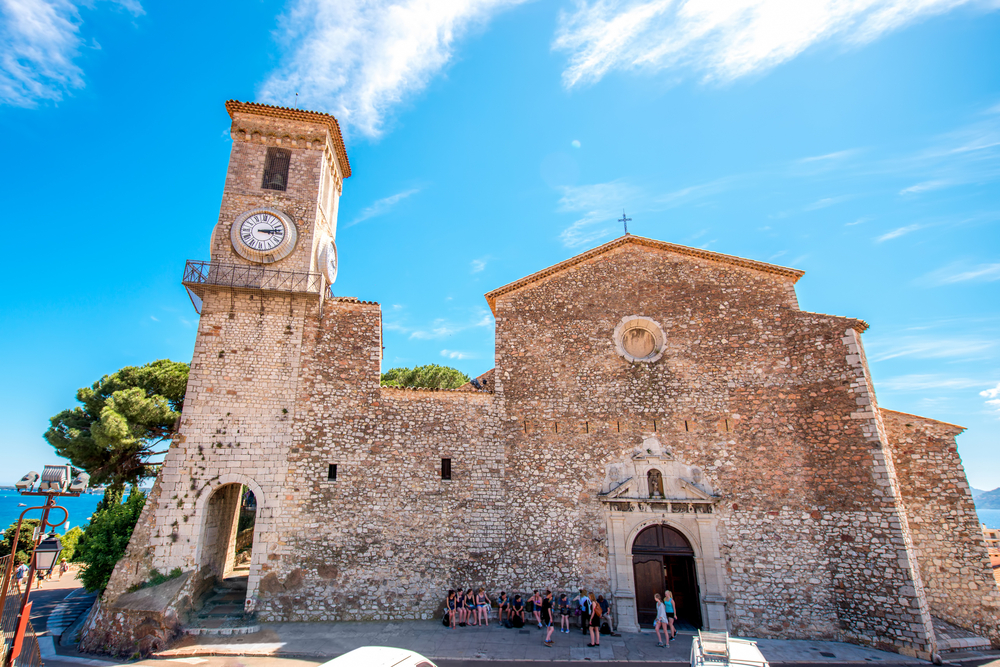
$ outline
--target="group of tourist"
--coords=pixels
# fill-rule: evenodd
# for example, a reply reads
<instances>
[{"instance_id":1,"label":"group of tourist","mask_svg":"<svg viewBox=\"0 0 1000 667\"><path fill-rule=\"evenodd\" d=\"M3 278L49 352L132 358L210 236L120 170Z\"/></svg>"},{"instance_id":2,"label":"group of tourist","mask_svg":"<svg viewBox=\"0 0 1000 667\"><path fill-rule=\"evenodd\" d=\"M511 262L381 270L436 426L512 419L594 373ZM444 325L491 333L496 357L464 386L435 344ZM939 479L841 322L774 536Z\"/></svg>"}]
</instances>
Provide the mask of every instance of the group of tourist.
<instances>
[{"instance_id":1,"label":"group of tourist","mask_svg":"<svg viewBox=\"0 0 1000 667\"><path fill-rule=\"evenodd\" d=\"M589 634L589 647L599 647L602 621L611 632L610 612L611 604L602 596L580 589L579 594L571 599L567 593L560 593L557 599L550 589L541 593L536 589L526 601L518 593L511 598L502 590L497 597L497 619L500 625L509 628L521 628L533 622L540 629L547 629L543 645L553 647L552 636L555 630L555 620L558 615L560 633L570 633L570 617L577 617L583 634ZM451 629L458 627L489 625L493 600L483 586L476 591L472 587L466 591L449 589L444 608L444 623ZM668 590L663 595L655 594L656 614L654 625L659 647L667 647L677 633L673 623L676 616L672 592Z\"/></svg>"},{"instance_id":2,"label":"group of tourist","mask_svg":"<svg viewBox=\"0 0 1000 667\"><path fill-rule=\"evenodd\" d=\"M561 593L557 599L551 590L539 591L535 589L526 601L519 593L510 598L505 591L501 591L496 599L498 623L509 628L520 628L533 623L540 629L547 629L544 642L545 646L552 646L557 616L560 633L570 633L570 618L577 617L583 634L589 634L590 642L587 646L595 647L600 645L600 632L603 619L610 631L610 602L601 595L596 595L581 588L578 595L570 599L568 593ZM493 600L481 586L478 592L471 588L464 592L460 590L449 590L445 603L445 621L449 628L483 625L488 627Z\"/></svg>"}]
</instances>

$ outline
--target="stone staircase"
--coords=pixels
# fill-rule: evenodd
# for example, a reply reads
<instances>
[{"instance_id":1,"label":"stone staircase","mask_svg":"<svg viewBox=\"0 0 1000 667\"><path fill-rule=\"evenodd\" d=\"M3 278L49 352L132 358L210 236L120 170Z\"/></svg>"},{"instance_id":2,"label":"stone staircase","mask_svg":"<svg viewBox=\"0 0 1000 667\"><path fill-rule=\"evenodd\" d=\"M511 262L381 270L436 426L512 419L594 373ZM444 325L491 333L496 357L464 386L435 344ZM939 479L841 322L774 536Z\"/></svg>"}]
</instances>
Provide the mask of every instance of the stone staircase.
<instances>
[{"instance_id":1,"label":"stone staircase","mask_svg":"<svg viewBox=\"0 0 1000 667\"><path fill-rule=\"evenodd\" d=\"M247 576L235 576L221 580L207 597L201 609L193 613L189 622L185 628L185 633L191 635L238 635L254 633L260 630L254 614L245 614L244 609L247 587Z\"/></svg>"}]
</instances>

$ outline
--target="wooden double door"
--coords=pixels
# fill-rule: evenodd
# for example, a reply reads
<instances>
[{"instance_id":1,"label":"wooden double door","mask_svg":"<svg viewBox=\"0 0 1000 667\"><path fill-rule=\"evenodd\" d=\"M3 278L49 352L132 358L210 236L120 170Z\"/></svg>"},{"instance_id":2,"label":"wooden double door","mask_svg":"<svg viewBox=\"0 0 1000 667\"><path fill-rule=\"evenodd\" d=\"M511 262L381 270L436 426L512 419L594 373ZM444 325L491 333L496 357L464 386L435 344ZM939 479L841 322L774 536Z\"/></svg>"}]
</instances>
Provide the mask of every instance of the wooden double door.
<instances>
[{"instance_id":1,"label":"wooden double door","mask_svg":"<svg viewBox=\"0 0 1000 667\"><path fill-rule=\"evenodd\" d=\"M673 593L677 621L689 624L695 628L701 628L700 596L695 567L693 550L682 535L667 526L651 526L638 536L632 548L637 613L639 625L652 628L656 613L654 594L659 593L662 597L667 589Z\"/></svg>"}]
</instances>

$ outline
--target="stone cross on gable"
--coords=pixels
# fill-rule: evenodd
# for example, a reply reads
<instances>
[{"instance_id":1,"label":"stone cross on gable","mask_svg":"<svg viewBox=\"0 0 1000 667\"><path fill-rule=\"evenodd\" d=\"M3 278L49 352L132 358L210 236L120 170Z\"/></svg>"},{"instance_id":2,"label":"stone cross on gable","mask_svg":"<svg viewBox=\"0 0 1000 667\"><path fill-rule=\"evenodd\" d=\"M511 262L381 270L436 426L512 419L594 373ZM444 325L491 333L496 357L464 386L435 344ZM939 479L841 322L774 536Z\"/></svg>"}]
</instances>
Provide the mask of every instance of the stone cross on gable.
<instances>
[{"instance_id":1,"label":"stone cross on gable","mask_svg":"<svg viewBox=\"0 0 1000 667\"><path fill-rule=\"evenodd\" d=\"M625 235L628 235L627 222L631 221L632 219L631 218L627 218L624 209L623 210L623 216L620 220L619 218L618 221L623 223Z\"/></svg>"}]
</instances>

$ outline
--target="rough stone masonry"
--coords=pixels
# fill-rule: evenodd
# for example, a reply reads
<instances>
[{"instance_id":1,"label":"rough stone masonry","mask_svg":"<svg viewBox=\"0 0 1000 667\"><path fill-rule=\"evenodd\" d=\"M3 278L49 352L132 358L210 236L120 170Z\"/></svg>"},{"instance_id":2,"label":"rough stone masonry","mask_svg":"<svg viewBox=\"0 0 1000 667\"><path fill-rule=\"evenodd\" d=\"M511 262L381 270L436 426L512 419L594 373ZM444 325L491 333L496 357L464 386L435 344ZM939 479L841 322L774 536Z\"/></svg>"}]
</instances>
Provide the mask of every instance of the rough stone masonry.
<instances>
[{"instance_id":1,"label":"rough stone masonry","mask_svg":"<svg viewBox=\"0 0 1000 667\"><path fill-rule=\"evenodd\" d=\"M379 387L383 318L378 304L263 279L280 271L317 275L319 237L335 237L337 202L350 169L335 119L323 114L231 101L233 152L212 247L212 274L184 281L200 304L201 316L181 426L128 548L86 629L85 647L111 652L175 632L211 582L230 573L238 507L235 489L252 488L258 504L246 607L268 621L423 619L439 614L446 589L484 585L489 591L592 590L612 598L618 628L632 631L645 621L653 590L676 589L681 615L694 625L758 637L839 639L929 659L937 652L932 615L981 634L1000 647L1000 603L955 442L962 427L880 409L862 345L863 321L799 310L794 287L802 271L628 235L486 294L496 321L495 368L477 382L451 392ZM255 207L282 210L299 227L296 250L274 265L256 265L233 252L229 238L234 218ZM177 566L186 571L187 581L162 609L116 608L131 586ZM260 188L266 150L277 145L291 154L287 189ZM258 282L215 279L228 266L256 267Z\"/></svg>"}]
</instances>

